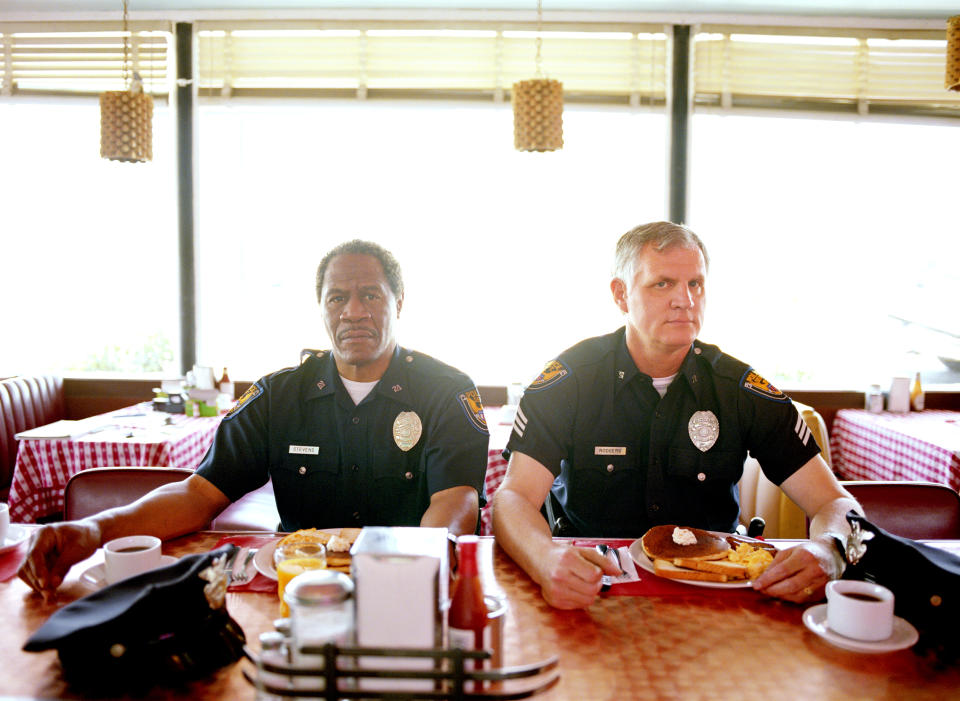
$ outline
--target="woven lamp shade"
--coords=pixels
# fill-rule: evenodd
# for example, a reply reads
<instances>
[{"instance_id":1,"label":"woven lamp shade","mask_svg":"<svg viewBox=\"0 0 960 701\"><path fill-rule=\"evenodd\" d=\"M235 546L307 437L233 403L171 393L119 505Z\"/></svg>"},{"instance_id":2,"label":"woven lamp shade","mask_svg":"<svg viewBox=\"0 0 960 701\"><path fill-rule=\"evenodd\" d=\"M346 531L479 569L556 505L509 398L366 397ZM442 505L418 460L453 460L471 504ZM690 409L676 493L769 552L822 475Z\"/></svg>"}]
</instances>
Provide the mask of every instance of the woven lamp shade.
<instances>
[{"instance_id":1,"label":"woven lamp shade","mask_svg":"<svg viewBox=\"0 0 960 701\"><path fill-rule=\"evenodd\" d=\"M960 15L949 18L947 24L946 78L945 83L946 88L953 91L960 91Z\"/></svg>"},{"instance_id":2,"label":"woven lamp shade","mask_svg":"<svg viewBox=\"0 0 960 701\"><path fill-rule=\"evenodd\" d=\"M142 92L122 91L109 91L100 94L101 122L101 135L100 154L102 158L126 162L142 162L152 160L152 127L153 101L150 95Z\"/></svg>"},{"instance_id":3,"label":"woven lamp shade","mask_svg":"<svg viewBox=\"0 0 960 701\"><path fill-rule=\"evenodd\" d=\"M563 147L562 128L563 90L561 81L549 79L532 79L514 83L512 98L514 117L514 126L515 148L521 151L553 151Z\"/></svg>"}]
</instances>

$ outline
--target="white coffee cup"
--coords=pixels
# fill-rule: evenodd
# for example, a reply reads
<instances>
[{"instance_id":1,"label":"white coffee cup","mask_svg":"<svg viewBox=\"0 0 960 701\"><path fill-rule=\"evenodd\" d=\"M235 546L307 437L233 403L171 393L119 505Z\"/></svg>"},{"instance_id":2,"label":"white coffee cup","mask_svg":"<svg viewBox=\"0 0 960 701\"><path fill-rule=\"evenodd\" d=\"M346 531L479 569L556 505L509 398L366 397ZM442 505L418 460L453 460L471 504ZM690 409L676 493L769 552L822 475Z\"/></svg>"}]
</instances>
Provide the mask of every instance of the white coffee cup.
<instances>
[{"instance_id":1,"label":"white coffee cup","mask_svg":"<svg viewBox=\"0 0 960 701\"><path fill-rule=\"evenodd\" d=\"M892 636L894 613L894 594L883 586L864 581L846 580L836 580L828 583L826 587L827 605L827 624L830 629L843 636L863 641L875 641L884 640Z\"/></svg>"},{"instance_id":2,"label":"white coffee cup","mask_svg":"<svg viewBox=\"0 0 960 701\"><path fill-rule=\"evenodd\" d=\"M112 584L123 579L154 569L160 566L162 562L161 543L160 539L153 536L143 535L121 537L104 544L104 565L107 583Z\"/></svg>"},{"instance_id":3,"label":"white coffee cup","mask_svg":"<svg viewBox=\"0 0 960 701\"><path fill-rule=\"evenodd\" d=\"M9 515L9 508L7 503L0 503L0 546L3 545L6 538L10 522Z\"/></svg>"}]
</instances>

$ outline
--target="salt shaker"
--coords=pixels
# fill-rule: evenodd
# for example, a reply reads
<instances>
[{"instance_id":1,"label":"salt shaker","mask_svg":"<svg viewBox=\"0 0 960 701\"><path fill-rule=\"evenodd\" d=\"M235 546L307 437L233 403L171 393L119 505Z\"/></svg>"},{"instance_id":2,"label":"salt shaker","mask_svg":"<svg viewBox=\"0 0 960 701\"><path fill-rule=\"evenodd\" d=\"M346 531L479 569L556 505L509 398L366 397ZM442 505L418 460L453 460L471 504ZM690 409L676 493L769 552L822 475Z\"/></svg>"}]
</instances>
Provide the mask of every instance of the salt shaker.
<instances>
[{"instance_id":1,"label":"salt shaker","mask_svg":"<svg viewBox=\"0 0 960 701\"><path fill-rule=\"evenodd\" d=\"M260 656L257 668L256 701L279 701L285 697L266 690L265 686L280 687L282 688L288 686L288 677L278 673L264 670L264 664L283 666L288 665L285 635L277 630L263 633L259 636L260 646Z\"/></svg>"},{"instance_id":2,"label":"salt shaker","mask_svg":"<svg viewBox=\"0 0 960 701\"><path fill-rule=\"evenodd\" d=\"M865 395L865 409L872 413L880 413L883 411L884 403L884 399L882 389L879 384L871 384Z\"/></svg>"},{"instance_id":3,"label":"salt shaker","mask_svg":"<svg viewBox=\"0 0 960 701\"><path fill-rule=\"evenodd\" d=\"M320 569L307 571L293 578L287 585L283 598L290 610L290 630L293 666L303 669L320 670L325 665L322 653L303 653L303 647L321 647L328 642L342 646L351 645L354 638L354 584L350 577L340 572ZM294 678L296 688L322 691L324 682L322 677L299 676Z\"/></svg>"}]
</instances>

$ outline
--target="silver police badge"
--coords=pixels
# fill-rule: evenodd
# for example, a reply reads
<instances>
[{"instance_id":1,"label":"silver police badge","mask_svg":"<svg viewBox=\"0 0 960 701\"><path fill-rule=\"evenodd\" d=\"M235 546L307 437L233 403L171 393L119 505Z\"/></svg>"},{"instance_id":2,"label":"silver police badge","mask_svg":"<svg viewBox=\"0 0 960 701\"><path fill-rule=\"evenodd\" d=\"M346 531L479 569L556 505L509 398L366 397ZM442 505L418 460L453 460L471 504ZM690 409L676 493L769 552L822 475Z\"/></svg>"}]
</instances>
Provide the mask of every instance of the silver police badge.
<instances>
[{"instance_id":1,"label":"silver police badge","mask_svg":"<svg viewBox=\"0 0 960 701\"><path fill-rule=\"evenodd\" d=\"M718 437L719 431L719 423L717 418L710 410L705 411L697 411L691 417L688 424L688 431L692 442L700 451L705 452L711 448L715 443Z\"/></svg>"},{"instance_id":2,"label":"silver police badge","mask_svg":"<svg viewBox=\"0 0 960 701\"><path fill-rule=\"evenodd\" d=\"M402 451L406 452L413 448L419 440L422 434L422 424L419 416L414 411L400 412L396 418L393 425L393 435L395 443Z\"/></svg>"}]
</instances>

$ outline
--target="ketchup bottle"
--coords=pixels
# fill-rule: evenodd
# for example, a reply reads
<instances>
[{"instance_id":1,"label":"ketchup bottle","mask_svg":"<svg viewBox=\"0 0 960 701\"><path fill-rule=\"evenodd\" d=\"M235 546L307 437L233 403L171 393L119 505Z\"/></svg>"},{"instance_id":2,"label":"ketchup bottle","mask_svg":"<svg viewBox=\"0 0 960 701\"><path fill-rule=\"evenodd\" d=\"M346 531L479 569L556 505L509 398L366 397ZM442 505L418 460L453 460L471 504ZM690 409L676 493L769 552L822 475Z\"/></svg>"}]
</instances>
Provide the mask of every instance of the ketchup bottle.
<instances>
[{"instance_id":1,"label":"ketchup bottle","mask_svg":"<svg viewBox=\"0 0 960 701\"><path fill-rule=\"evenodd\" d=\"M477 536L468 535L458 538L457 545L458 566L457 575L452 587L451 603L448 614L449 632L449 647L470 650L483 650L491 647L485 637L488 621L488 614L477 564L477 552L478 540ZM471 664L467 664L467 668L478 669L482 668L482 662L478 660ZM475 688L483 685L475 683Z\"/></svg>"}]
</instances>

